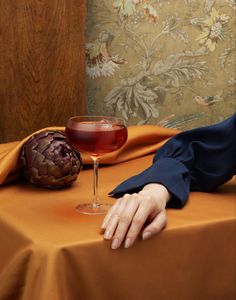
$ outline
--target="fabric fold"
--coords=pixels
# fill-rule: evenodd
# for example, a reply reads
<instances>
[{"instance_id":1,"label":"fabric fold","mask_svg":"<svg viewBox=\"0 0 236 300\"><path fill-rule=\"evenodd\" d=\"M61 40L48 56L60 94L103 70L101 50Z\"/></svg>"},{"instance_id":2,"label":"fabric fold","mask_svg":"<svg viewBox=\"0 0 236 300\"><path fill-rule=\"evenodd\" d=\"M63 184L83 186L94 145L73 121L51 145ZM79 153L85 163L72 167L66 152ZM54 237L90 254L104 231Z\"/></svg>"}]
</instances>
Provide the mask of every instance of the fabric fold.
<instances>
[{"instance_id":1,"label":"fabric fold","mask_svg":"<svg viewBox=\"0 0 236 300\"><path fill-rule=\"evenodd\" d=\"M128 126L128 139L125 145L116 151L107 154L103 156L100 160L100 164L114 164L126 161L146 155L154 152L158 149L170 138L180 131L168 128L164 128L156 125L140 125L138 126ZM66 129L63 127L48 127L40 130L31 134L21 141L8 143L4 144L0 144L0 185L11 181L15 179L19 176L20 172L20 164L19 159L22 147L27 140L32 136L37 133L41 132L45 130L58 130L63 131ZM82 154L83 164L92 164L91 158L87 155Z\"/></svg>"}]
</instances>

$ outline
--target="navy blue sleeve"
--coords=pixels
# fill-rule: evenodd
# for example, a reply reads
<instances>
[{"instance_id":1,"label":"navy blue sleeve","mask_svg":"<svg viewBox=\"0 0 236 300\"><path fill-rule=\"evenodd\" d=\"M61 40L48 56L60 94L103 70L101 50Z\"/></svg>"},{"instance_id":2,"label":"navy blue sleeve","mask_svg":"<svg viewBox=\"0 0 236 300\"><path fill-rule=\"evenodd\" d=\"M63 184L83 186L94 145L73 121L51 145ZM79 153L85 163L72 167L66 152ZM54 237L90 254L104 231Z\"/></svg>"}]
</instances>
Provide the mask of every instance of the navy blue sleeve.
<instances>
[{"instance_id":1,"label":"navy blue sleeve","mask_svg":"<svg viewBox=\"0 0 236 300\"><path fill-rule=\"evenodd\" d=\"M144 185L151 183L160 183L164 185L172 195L172 197L167 207L181 208L186 202L190 191L201 191L208 192L213 190L232 178L236 173L236 113L233 116L220 123L213 125L186 131L178 134L172 138L162 147L155 154L152 165L141 173L126 180L116 187L110 194L115 197L120 197L126 193L132 193L140 191Z\"/></svg>"}]
</instances>

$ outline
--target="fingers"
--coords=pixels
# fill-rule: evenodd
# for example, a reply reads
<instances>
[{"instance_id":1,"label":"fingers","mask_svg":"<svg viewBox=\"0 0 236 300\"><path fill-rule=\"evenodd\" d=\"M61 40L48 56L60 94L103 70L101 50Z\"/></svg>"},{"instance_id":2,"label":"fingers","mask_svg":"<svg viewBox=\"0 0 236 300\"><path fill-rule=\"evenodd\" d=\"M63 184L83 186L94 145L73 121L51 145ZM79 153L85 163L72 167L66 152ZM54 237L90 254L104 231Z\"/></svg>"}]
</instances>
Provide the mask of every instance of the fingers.
<instances>
[{"instance_id":1,"label":"fingers","mask_svg":"<svg viewBox=\"0 0 236 300\"><path fill-rule=\"evenodd\" d=\"M130 227L127 233L125 243L125 248L129 248L135 241L141 230L142 230L143 226L149 217L150 217L154 214L158 213L158 212L154 206L152 201L150 197L146 196L142 196L142 200L136 213L133 219Z\"/></svg>"},{"instance_id":2,"label":"fingers","mask_svg":"<svg viewBox=\"0 0 236 300\"><path fill-rule=\"evenodd\" d=\"M137 237L141 231L146 221L152 221L144 230L142 235L143 239L149 238L160 231L161 229L165 227L167 218L166 219L166 215L165 208L163 208L162 201L161 197L151 195L141 192L142 193L127 194L118 200L108 212L106 216L103 221L102 228L105 229L104 235L104 239L112 240L111 249L117 249L124 241L124 247L129 248L135 241Z\"/></svg>"},{"instance_id":3,"label":"fingers","mask_svg":"<svg viewBox=\"0 0 236 300\"><path fill-rule=\"evenodd\" d=\"M110 208L105 217L102 224L101 228L104 229L107 227L108 220L109 220L111 216L114 212L119 206L122 198L118 199L117 199L114 205Z\"/></svg>"},{"instance_id":4,"label":"fingers","mask_svg":"<svg viewBox=\"0 0 236 300\"><path fill-rule=\"evenodd\" d=\"M158 233L166 226L167 222L167 215L165 210L163 210L159 213L158 213L151 223L143 230L142 236L143 240L149 239L149 238Z\"/></svg>"},{"instance_id":5,"label":"fingers","mask_svg":"<svg viewBox=\"0 0 236 300\"><path fill-rule=\"evenodd\" d=\"M118 199L116 204L112 207L105 218L103 223L102 228L105 229L104 236L105 239L111 239L114 234L114 233L119 222L119 219L120 215L124 208L130 195L128 194L127 194L123 197L119 199Z\"/></svg>"},{"instance_id":6,"label":"fingers","mask_svg":"<svg viewBox=\"0 0 236 300\"><path fill-rule=\"evenodd\" d=\"M111 249L117 249L121 244L124 240L129 227L132 222L133 224L133 219L139 207L139 203L138 199L135 199L138 197L132 196L134 197L130 197L130 198L125 206L121 212L119 219L118 225L115 232L112 243L111 247L113 248ZM127 242L126 244L130 242L127 240Z\"/></svg>"}]
</instances>

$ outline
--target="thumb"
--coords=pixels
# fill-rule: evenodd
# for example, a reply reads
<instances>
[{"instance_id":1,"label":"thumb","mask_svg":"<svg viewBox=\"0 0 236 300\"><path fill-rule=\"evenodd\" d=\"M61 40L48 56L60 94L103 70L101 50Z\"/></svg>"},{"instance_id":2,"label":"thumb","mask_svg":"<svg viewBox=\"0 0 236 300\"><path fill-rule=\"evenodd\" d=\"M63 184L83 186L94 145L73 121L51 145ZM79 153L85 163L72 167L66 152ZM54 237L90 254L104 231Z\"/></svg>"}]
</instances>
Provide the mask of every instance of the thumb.
<instances>
[{"instance_id":1,"label":"thumb","mask_svg":"<svg viewBox=\"0 0 236 300\"><path fill-rule=\"evenodd\" d=\"M162 211L157 214L157 215L153 220L143 231L142 235L142 239L145 240L150 238L154 235L158 233L166 226L167 222L167 217L166 210L162 210Z\"/></svg>"}]
</instances>

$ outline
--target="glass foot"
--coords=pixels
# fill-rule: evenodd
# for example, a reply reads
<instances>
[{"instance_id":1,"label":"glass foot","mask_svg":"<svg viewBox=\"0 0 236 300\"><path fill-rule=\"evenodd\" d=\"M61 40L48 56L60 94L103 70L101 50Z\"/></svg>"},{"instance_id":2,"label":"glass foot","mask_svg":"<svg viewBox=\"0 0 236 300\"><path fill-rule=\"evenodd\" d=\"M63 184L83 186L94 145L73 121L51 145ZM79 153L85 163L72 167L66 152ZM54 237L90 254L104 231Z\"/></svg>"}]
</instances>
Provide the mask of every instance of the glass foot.
<instances>
[{"instance_id":1,"label":"glass foot","mask_svg":"<svg viewBox=\"0 0 236 300\"><path fill-rule=\"evenodd\" d=\"M82 203L84 204L80 204L75 208L76 212L89 215L95 215L106 214L111 207L113 205L109 204L96 204L96 205L89 203Z\"/></svg>"}]
</instances>

